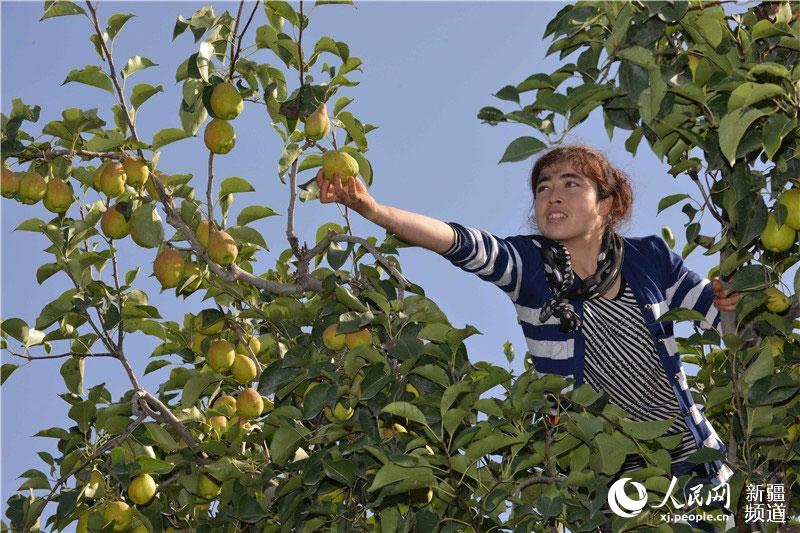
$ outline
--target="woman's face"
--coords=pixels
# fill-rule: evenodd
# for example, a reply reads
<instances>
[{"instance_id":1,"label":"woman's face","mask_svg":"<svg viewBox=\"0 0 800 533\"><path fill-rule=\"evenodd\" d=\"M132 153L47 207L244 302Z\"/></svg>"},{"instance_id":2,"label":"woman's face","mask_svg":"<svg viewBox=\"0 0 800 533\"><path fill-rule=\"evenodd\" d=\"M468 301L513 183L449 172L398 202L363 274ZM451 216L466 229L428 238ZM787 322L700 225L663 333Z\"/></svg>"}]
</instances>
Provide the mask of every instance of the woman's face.
<instances>
[{"instance_id":1,"label":"woman's face","mask_svg":"<svg viewBox=\"0 0 800 533\"><path fill-rule=\"evenodd\" d=\"M580 242L590 235L602 236L606 218L612 206L612 198L599 199L595 182L575 169L569 160L546 166L541 172L536 186L535 207L536 222L541 234L548 238L565 242L575 239Z\"/></svg>"}]
</instances>

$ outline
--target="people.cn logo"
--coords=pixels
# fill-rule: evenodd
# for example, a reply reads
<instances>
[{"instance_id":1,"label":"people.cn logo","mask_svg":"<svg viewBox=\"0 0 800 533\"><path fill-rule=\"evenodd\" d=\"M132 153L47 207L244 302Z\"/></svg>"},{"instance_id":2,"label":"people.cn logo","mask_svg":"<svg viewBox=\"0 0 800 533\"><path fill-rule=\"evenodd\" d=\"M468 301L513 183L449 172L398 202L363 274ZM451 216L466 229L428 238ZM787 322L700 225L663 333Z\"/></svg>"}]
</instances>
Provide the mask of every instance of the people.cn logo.
<instances>
[{"instance_id":1,"label":"people.cn logo","mask_svg":"<svg viewBox=\"0 0 800 533\"><path fill-rule=\"evenodd\" d=\"M629 497L625 492L624 487L626 482L631 480L631 478L626 477L620 479L613 483L608 492L608 503L612 511L619 516L630 518L637 516L642 510L647 502L647 493L645 487L641 483L635 482L630 483L636 490L638 495L637 499Z\"/></svg>"}]
</instances>

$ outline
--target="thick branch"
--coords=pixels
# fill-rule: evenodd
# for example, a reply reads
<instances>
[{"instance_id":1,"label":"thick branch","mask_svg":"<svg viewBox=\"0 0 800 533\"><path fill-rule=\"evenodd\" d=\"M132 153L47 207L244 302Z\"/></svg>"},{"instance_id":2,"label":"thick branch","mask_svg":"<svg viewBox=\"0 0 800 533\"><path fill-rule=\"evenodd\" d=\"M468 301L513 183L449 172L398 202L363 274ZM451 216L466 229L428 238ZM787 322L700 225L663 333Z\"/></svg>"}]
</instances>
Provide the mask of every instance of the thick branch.
<instances>
[{"instance_id":1,"label":"thick branch","mask_svg":"<svg viewBox=\"0 0 800 533\"><path fill-rule=\"evenodd\" d=\"M197 442L188 431L181 421L177 419L170 409L161 401L150 393L144 390L140 390L139 393L145 401L142 405L143 409L156 419L161 421L173 427L192 451L197 454L201 453L197 447ZM154 409L158 414L154 413Z\"/></svg>"}]
</instances>

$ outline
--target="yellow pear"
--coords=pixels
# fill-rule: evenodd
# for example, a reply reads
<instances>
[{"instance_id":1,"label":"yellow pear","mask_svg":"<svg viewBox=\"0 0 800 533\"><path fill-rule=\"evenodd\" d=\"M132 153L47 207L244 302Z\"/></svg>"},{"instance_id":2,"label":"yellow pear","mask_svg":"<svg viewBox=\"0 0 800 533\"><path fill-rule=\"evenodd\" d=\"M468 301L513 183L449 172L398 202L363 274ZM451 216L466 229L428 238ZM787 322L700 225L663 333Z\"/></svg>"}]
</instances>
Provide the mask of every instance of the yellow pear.
<instances>
[{"instance_id":1,"label":"yellow pear","mask_svg":"<svg viewBox=\"0 0 800 533\"><path fill-rule=\"evenodd\" d=\"M141 188L146 182L149 175L149 168L146 162L140 159L124 155L122 158L122 163L127 179L127 184L135 188Z\"/></svg>"},{"instance_id":2,"label":"yellow pear","mask_svg":"<svg viewBox=\"0 0 800 533\"><path fill-rule=\"evenodd\" d=\"M326 104L323 102L319 108L306 117L304 132L306 138L313 141L317 141L325 137L328 133L330 129L330 122L327 111Z\"/></svg>"},{"instance_id":3,"label":"yellow pear","mask_svg":"<svg viewBox=\"0 0 800 533\"><path fill-rule=\"evenodd\" d=\"M768 220L765 228L761 234L761 241L762 247L773 252L781 252L790 249L796 240L796 231L787 224L784 224L779 226L773 214L769 213Z\"/></svg>"},{"instance_id":4,"label":"yellow pear","mask_svg":"<svg viewBox=\"0 0 800 533\"><path fill-rule=\"evenodd\" d=\"M240 353L236 353L231 369L231 374L238 383L245 384L249 384L257 377L257 368L253 360L248 356Z\"/></svg>"},{"instance_id":5,"label":"yellow pear","mask_svg":"<svg viewBox=\"0 0 800 533\"><path fill-rule=\"evenodd\" d=\"M223 395L216 399L212 406L218 411L226 413L226 416L230 417L236 414L236 399L229 395Z\"/></svg>"},{"instance_id":6,"label":"yellow pear","mask_svg":"<svg viewBox=\"0 0 800 533\"><path fill-rule=\"evenodd\" d=\"M221 332L224 326L225 314L217 309L212 308L202 310L195 319L194 324L195 330L205 335L215 335Z\"/></svg>"},{"instance_id":7,"label":"yellow pear","mask_svg":"<svg viewBox=\"0 0 800 533\"><path fill-rule=\"evenodd\" d=\"M259 338L254 335L246 334L242 336L242 339L237 343L236 350L238 352L249 356L248 345L253 354L258 354L261 349L261 344Z\"/></svg>"},{"instance_id":8,"label":"yellow pear","mask_svg":"<svg viewBox=\"0 0 800 533\"><path fill-rule=\"evenodd\" d=\"M105 504L102 514L104 523L113 523L113 532L124 532L131 528L133 513L128 504L122 501L112 501Z\"/></svg>"},{"instance_id":9,"label":"yellow pear","mask_svg":"<svg viewBox=\"0 0 800 533\"><path fill-rule=\"evenodd\" d=\"M112 160L105 160L98 166L93 175L92 182L92 186L97 192L101 191L101 181L100 179L104 172L105 168L108 163L112 162Z\"/></svg>"},{"instance_id":10,"label":"yellow pear","mask_svg":"<svg viewBox=\"0 0 800 533\"><path fill-rule=\"evenodd\" d=\"M353 407L345 407L341 402L337 402L333 410L332 410L326 405L323 410L325 416L329 422L340 421L345 421L351 418L354 413Z\"/></svg>"},{"instance_id":11,"label":"yellow pear","mask_svg":"<svg viewBox=\"0 0 800 533\"><path fill-rule=\"evenodd\" d=\"M370 345L372 342L372 335L368 329L362 329L352 333L347 333L345 336L345 343L348 348L352 349L362 345Z\"/></svg>"},{"instance_id":12,"label":"yellow pear","mask_svg":"<svg viewBox=\"0 0 800 533\"><path fill-rule=\"evenodd\" d=\"M197 238L201 245L207 249L211 230L212 232L213 230L209 221L207 220L202 220L198 225L195 232Z\"/></svg>"},{"instance_id":13,"label":"yellow pear","mask_svg":"<svg viewBox=\"0 0 800 533\"><path fill-rule=\"evenodd\" d=\"M407 433L407 429L402 425L398 423L393 423L392 425L387 427L385 426L380 429L382 438L384 439L389 439L393 437L399 433Z\"/></svg>"},{"instance_id":14,"label":"yellow pear","mask_svg":"<svg viewBox=\"0 0 800 533\"><path fill-rule=\"evenodd\" d=\"M349 154L340 150L328 150L323 154L322 158L323 178L329 181L333 181L335 173L339 175L341 183L344 185L350 176L356 176L359 172L359 166L357 161Z\"/></svg>"},{"instance_id":15,"label":"yellow pear","mask_svg":"<svg viewBox=\"0 0 800 533\"><path fill-rule=\"evenodd\" d=\"M778 202L786 207L787 213L785 220L785 224L786 224L795 230L800 230L800 189L796 188L785 191L782 193L778 201Z\"/></svg>"},{"instance_id":16,"label":"yellow pear","mask_svg":"<svg viewBox=\"0 0 800 533\"><path fill-rule=\"evenodd\" d=\"M336 331L337 324L330 324L323 332L322 337L324 345L330 350L339 351L345 347L346 335L345 333L337 334Z\"/></svg>"},{"instance_id":17,"label":"yellow pear","mask_svg":"<svg viewBox=\"0 0 800 533\"><path fill-rule=\"evenodd\" d=\"M131 227L129 219L130 215L129 204L122 202L110 207L102 215L100 223L103 234L110 239L119 239L123 238L129 234Z\"/></svg>"},{"instance_id":18,"label":"yellow pear","mask_svg":"<svg viewBox=\"0 0 800 533\"><path fill-rule=\"evenodd\" d=\"M153 477L148 474L143 474L136 477L129 483L127 492L130 499L138 505L145 505L153 498L157 490L157 485Z\"/></svg>"},{"instance_id":19,"label":"yellow pear","mask_svg":"<svg viewBox=\"0 0 800 533\"><path fill-rule=\"evenodd\" d=\"M221 490L221 483L207 473L204 472L200 474L198 481L198 493L201 497L209 500L217 497Z\"/></svg>"},{"instance_id":20,"label":"yellow pear","mask_svg":"<svg viewBox=\"0 0 800 533\"><path fill-rule=\"evenodd\" d=\"M217 372L225 372L230 369L235 359L236 354L233 345L228 341L224 339L216 339L210 343L208 348L207 361L210 367Z\"/></svg>"},{"instance_id":21,"label":"yellow pear","mask_svg":"<svg viewBox=\"0 0 800 533\"><path fill-rule=\"evenodd\" d=\"M53 178L47 184L46 192L43 201L45 208L54 213L65 213L73 202L74 196L71 184L59 178Z\"/></svg>"},{"instance_id":22,"label":"yellow pear","mask_svg":"<svg viewBox=\"0 0 800 533\"><path fill-rule=\"evenodd\" d=\"M264 406L263 398L261 396L255 389L249 387L244 389L237 395L236 404L236 412L239 417L248 419L257 418L263 412Z\"/></svg>"},{"instance_id":23,"label":"yellow pear","mask_svg":"<svg viewBox=\"0 0 800 533\"><path fill-rule=\"evenodd\" d=\"M766 305L771 312L777 313L781 313L790 307L791 301L782 291L774 287L770 287L765 290L768 298Z\"/></svg>"},{"instance_id":24,"label":"yellow pear","mask_svg":"<svg viewBox=\"0 0 800 533\"><path fill-rule=\"evenodd\" d=\"M36 203L45 196L47 188L47 184L44 178L39 174L35 170L31 169L24 174L20 180L17 194L20 201L25 204L31 205Z\"/></svg>"},{"instance_id":25,"label":"yellow pear","mask_svg":"<svg viewBox=\"0 0 800 533\"><path fill-rule=\"evenodd\" d=\"M211 233L207 248L207 252L212 261L224 266L232 264L238 255L238 248L234 239L227 232L220 230L216 230Z\"/></svg>"},{"instance_id":26,"label":"yellow pear","mask_svg":"<svg viewBox=\"0 0 800 533\"><path fill-rule=\"evenodd\" d=\"M226 120L230 120L235 118L243 111L244 105L241 95L236 87L230 82L216 84L213 90L210 99L211 110L216 118Z\"/></svg>"},{"instance_id":27,"label":"yellow pear","mask_svg":"<svg viewBox=\"0 0 800 533\"><path fill-rule=\"evenodd\" d=\"M4 161L2 167L2 177L0 183L0 194L6 198L13 198L17 193L19 189L19 178L16 173L10 170Z\"/></svg>"},{"instance_id":28,"label":"yellow pear","mask_svg":"<svg viewBox=\"0 0 800 533\"><path fill-rule=\"evenodd\" d=\"M125 189L126 179L125 169L121 163L117 161L108 161L104 166L100 176L100 187L103 193L110 197L116 197L123 193Z\"/></svg>"},{"instance_id":29,"label":"yellow pear","mask_svg":"<svg viewBox=\"0 0 800 533\"><path fill-rule=\"evenodd\" d=\"M177 285L183 275L185 262L180 253L175 250L168 248L161 252L155 259L153 268L155 276L160 283L163 289L174 287Z\"/></svg>"},{"instance_id":30,"label":"yellow pear","mask_svg":"<svg viewBox=\"0 0 800 533\"><path fill-rule=\"evenodd\" d=\"M209 417L208 422L217 435L223 435L228 427L228 418L224 416L220 415L217 415Z\"/></svg>"},{"instance_id":31,"label":"yellow pear","mask_svg":"<svg viewBox=\"0 0 800 533\"><path fill-rule=\"evenodd\" d=\"M215 118L210 121L204 132L204 141L207 148L212 152L216 154L227 154L234 148L236 141L236 136L234 128L225 120Z\"/></svg>"}]
</instances>

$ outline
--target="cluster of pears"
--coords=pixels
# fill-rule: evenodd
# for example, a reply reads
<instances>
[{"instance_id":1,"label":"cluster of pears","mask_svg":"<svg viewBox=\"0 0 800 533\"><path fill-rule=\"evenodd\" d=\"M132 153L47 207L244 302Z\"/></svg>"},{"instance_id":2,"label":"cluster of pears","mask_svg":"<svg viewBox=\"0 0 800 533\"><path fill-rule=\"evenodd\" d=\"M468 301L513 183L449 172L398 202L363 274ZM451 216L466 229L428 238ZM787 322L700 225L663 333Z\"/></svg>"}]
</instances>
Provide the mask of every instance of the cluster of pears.
<instances>
[{"instance_id":1,"label":"cluster of pears","mask_svg":"<svg viewBox=\"0 0 800 533\"><path fill-rule=\"evenodd\" d=\"M240 341L235 345L224 338L218 337L210 341L207 350L206 361L213 370L220 373L230 373L234 380L243 385L248 385L258 377L257 366L248 351L248 347ZM248 335L246 341L253 353L257 354L260 350L260 341L255 335Z\"/></svg>"},{"instance_id":2,"label":"cluster of pears","mask_svg":"<svg viewBox=\"0 0 800 533\"><path fill-rule=\"evenodd\" d=\"M203 273L199 266L192 262L185 259L181 252L170 248L164 248L157 256L153 264L153 271L154 275L161 285L162 289L178 287L178 293L187 296L199 289L203 281Z\"/></svg>"},{"instance_id":3,"label":"cluster of pears","mask_svg":"<svg viewBox=\"0 0 800 533\"><path fill-rule=\"evenodd\" d=\"M229 121L235 118L243 111L244 105L241 95L236 87L230 81L217 84L213 89L210 98L210 112L214 118L207 125L204 134L204 142L208 149L215 154L227 154L234 148L236 141L236 133Z\"/></svg>"},{"instance_id":4,"label":"cluster of pears","mask_svg":"<svg viewBox=\"0 0 800 533\"><path fill-rule=\"evenodd\" d=\"M330 324L323 332L322 336L323 344L329 349L333 351L339 351L346 347L349 349L353 349L361 345L369 345L373 343L372 335L369 329L363 328L357 331L349 333L337 333L337 324Z\"/></svg>"},{"instance_id":5,"label":"cluster of pears","mask_svg":"<svg viewBox=\"0 0 800 533\"><path fill-rule=\"evenodd\" d=\"M28 171L21 174L15 172L10 169L3 160L0 183L0 194L6 198L17 198L22 204L33 205L41 200L46 209L56 214L64 214L74 202L74 193L71 183L56 177L51 177L47 180L32 166Z\"/></svg>"},{"instance_id":6,"label":"cluster of pears","mask_svg":"<svg viewBox=\"0 0 800 533\"><path fill-rule=\"evenodd\" d=\"M219 396L210 406L217 414L212 413L208 418L208 423L217 436L222 436L234 423L245 429L249 428L249 420L257 418L266 412L271 411L274 406L271 400L260 395L254 387L244 387L234 396L227 394Z\"/></svg>"},{"instance_id":7,"label":"cluster of pears","mask_svg":"<svg viewBox=\"0 0 800 533\"><path fill-rule=\"evenodd\" d=\"M797 230L800 230L800 188L793 188L783 192L779 198L778 203L784 205L787 213L783 224L779 225L773 213L769 213L767 224L761 234L761 243L763 248L773 252L782 252L791 248L796 241L797 234Z\"/></svg>"},{"instance_id":8,"label":"cluster of pears","mask_svg":"<svg viewBox=\"0 0 800 533\"><path fill-rule=\"evenodd\" d=\"M136 518L133 508L125 501L116 499L104 502L95 507L93 511L87 512L80 516L76 528L77 533L89 532L89 519L95 514L100 517L100 522L116 532L124 532L145 533L150 530ZM145 473L136 476L130 481L127 487L128 499L135 504L141 506L149 504L155 496L158 490L158 485L155 480L150 474ZM83 497L89 500L105 496L107 491L105 478L100 470L95 468L91 472L87 483L79 479L78 483L83 485Z\"/></svg>"}]
</instances>

